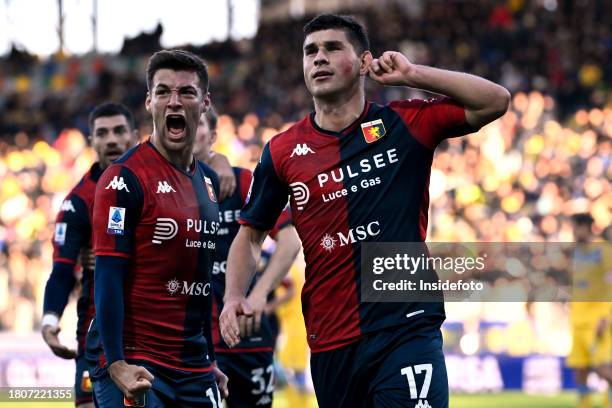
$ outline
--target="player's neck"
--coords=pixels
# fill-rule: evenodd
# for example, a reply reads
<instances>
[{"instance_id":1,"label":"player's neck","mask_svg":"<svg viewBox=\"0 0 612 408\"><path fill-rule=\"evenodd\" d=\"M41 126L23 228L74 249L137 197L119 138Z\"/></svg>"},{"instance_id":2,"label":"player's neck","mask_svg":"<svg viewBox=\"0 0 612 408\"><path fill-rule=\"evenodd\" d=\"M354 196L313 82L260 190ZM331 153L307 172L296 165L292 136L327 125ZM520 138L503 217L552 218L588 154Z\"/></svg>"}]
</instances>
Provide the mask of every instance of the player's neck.
<instances>
[{"instance_id":1,"label":"player's neck","mask_svg":"<svg viewBox=\"0 0 612 408\"><path fill-rule=\"evenodd\" d=\"M193 152L193 148L188 150L187 148L177 151L170 151L166 149L162 144L158 142L158 138L153 135L150 140L151 142L163 157L174 165L178 168L184 171L189 172L192 167L194 158Z\"/></svg>"},{"instance_id":2,"label":"player's neck","mask_svg":"<svg viewBox=\"0 0 612 408\"><path fill-rule=\"evenodd\" d=\"M353 92L347 96L346 94L335 98L323 99L325 98L314 98L315 112L315 122L320 128L331 131L339 132L351 125L363 112L365 104L365 97L363 87L359 87Z\"/></svg>"}]
</instances>

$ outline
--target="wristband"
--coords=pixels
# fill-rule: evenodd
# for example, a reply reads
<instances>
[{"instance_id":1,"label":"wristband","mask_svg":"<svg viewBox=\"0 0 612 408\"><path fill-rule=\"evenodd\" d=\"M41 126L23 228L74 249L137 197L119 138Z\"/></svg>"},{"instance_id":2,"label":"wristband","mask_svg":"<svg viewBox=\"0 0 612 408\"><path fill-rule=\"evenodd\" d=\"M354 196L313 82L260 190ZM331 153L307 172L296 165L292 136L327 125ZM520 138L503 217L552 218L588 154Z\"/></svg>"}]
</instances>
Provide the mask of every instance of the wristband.
<instances>
[{"instance_id":1,"label":"wristband","mask_svg":"<svg viewBox=\"0 0 612 408\"><path fill-rule=\"evenodd\" d=\"M41 327L47 326L47 325L52 327L54 328L58 327L59 323L59 318L54 314L48 313L43 316L41 324Z\"/></svg>"}]
</instances>

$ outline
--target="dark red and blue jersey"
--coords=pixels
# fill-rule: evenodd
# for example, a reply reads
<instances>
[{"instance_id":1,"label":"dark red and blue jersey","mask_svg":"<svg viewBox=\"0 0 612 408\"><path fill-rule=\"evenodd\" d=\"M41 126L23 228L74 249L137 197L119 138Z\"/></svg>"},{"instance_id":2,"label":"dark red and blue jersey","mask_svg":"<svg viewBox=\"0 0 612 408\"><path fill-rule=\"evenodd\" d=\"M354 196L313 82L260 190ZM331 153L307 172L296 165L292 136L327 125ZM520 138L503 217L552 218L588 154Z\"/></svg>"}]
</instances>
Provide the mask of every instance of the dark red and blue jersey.
<instances>
[{"instance_id":1,"label":"dark red and blue jersey","mask_svg":"<svg viewBox=\"0 0 612 408\"><path fill-rule=\"evenodd\" d=\"M133 148L106 170L99 181L96 196L93 230L96 257L118 257L130 260L130 266L124 284L123 350L126 359L145 360L165 367L189 371L208 371L214 354L211 338L211 319L212 299L211 272L219 222L219 210L216 197L218 186L215 173L202 163L197 162L189 172L179 169L163 157L149 141ZM99 362L102 367L106 363L103 353Z\"/></svg>"},{"instance_id":2,"label":"dark red and blue jersey","mask_svg":"<svg viewBox=\"0 0 612 408\"><path fill-rule=\"evenodd\" d=\"M270 228L285 205L289 194L294 224L302 241L306 264L306 279L302 294L302 304L310 347L313 352L327 351L357 341L365 334L396 325L412 325L415 332L440 326L445 317L443 302L379 303L361 302L360 277L361 261L360 242L423 242L426 237L429 200L428 189L434 150L443 139L468 133L474 130L466 122L464 108L448 98L440 97L429 100L401 100L382 106L367 102L360 117L342 132L329 132L317 126L313 113L273 139L265 146L255 172L250 199L243 209L241 222L263 230Z\"/></svg>"},{"instance_id":3,"label":"dark red and blue jersey","mask_svg":"<svg viewBox=\"0 0 612 408\"><path fill-rule=\"evenodd\" d=\"M261 330L248 338L244 338L238 345L231 349L227 345L221 336L218 321L219 314L223 307L223 298L225 290L225 272L230 247L240 227L239 221L241 209L246 201L252 178L252 172L246 169L234 167L234 174L238 182L233 194L219 204L220 214L220 225L217 235L217 249L212 273L214 298L213 311L213 338L216 352L246 352L273 351L275 340L274 328L270 326L267 316L262 317ZM274 238L279 230L292 223L290 211L286 210L281 213L269 234ZM251 287L255 284L256 280L253 280Z\"/></svg>"},{"instance_id":4,"label":"dark red and blue jersey","mask_svg":"<svg viewBox=\"0 0 612 408\"><path fill-rule=\"evenodd\" d=\"M99 163L96 162L64 199L56 218L53 242L53 269L45 290L45 300L44 313L54 312L61 317L68 300L68 296L74 285L74 276L78 260L83 250L91 249L92 223L92 217L96 184L102 173ZM84 267L82 271L81 284L81 293L77 305L77 337L79 353L84 349L87 330L95 312L95 308L93 300L93 272L91 268ZM70 276L57 276L60 274L67 274Z\"/></svg>"}]
</instances>

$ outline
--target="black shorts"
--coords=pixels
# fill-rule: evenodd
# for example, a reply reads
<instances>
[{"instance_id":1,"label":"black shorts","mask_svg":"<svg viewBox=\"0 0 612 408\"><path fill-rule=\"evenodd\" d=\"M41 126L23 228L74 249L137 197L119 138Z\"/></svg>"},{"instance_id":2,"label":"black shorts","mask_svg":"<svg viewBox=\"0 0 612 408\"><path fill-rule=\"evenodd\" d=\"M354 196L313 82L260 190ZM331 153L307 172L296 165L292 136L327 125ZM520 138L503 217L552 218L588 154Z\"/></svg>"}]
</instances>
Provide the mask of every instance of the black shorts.
<instances>
[{"instance_id":1,"label":"black shorts","mask_svg":"<svg viewBox=\"0 0 612 408\"><path fill-rule=\"evenodd\" d=\"M444 357L442 351L442 337L439 329L415 335L404 327L394 327L382 330L367 336L359 341L337 349L316 353L311 356L311 370L319 408L356 408L360 407L389 408L405 407L410 408L448 408L449 389Z\"/></svg>"},{"instance_id":2,"label":"black shorts","mask_svg":"<svg viewBox=\"0 0 612 408\"><path fill-rule=\"evenodd\" d=\"M273 352L246 352L236 353L232 352L226 353L216 351L217 366L228 376L229 380L228 384L229 396L226 400L227 408L250 408L255 407L260 408L271 407L273 398L274 382Z\"/></svg>"}]
</instances>

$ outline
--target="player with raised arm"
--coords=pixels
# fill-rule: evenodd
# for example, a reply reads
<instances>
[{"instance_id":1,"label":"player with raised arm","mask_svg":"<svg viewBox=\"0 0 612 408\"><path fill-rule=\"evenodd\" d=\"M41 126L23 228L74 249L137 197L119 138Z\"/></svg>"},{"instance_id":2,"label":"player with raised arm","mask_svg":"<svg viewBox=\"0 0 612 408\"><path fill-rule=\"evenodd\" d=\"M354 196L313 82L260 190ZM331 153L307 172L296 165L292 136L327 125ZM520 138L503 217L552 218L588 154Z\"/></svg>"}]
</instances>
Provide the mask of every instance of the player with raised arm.
<instances>
[{"instance_id":1,"label":"player with raised arm","mask_svg":"<svg viewBox=\"0 0 612 408\"><path fill-rule=\"evenodd\" d=\"M126 404L150 407L177 406L220 407L222 394L227 394L227 377L215 366L211 327L212 294L211 275L219 218L217 199L218 183L213 170L193 157L193 146L199 119L210 103L207 68L200 58L186 51L171 50L156 52L148 61L146 108L154 117L151 139L130 150L104 172L97 186L94 209L95 293L96 319L88 337L88 354L97 356L97 367L92 376L97 404L101 407L120 407ZM96 345L102 346L96 350L89 350Z\"/></svg>"},{"instance_id":2,"label":"player with raised arm","mask_svg":"<svg viewBox=\"0 0 612 408\"><path fill-rule=\"evenodd\" d=\"M234 193L219 203L220 215L220 224L217 234L217 244L213 269L213 337L218 366L229 378L228 386L229 394L226 402L228 408L272 407L274 385L273 368L273 356L276 334L273 323L266 313L257 313L261 320L249 335L244 338L235 348L231 349L224 342L218 327L218 316L223 307L223 299L225 288L225 273L229 248L240 226L238 222L241 210L246 200L252 177L251 170L234 166L235 177L238 182ZM277 241L277 246L268 264L264 275L255 285L248 295L253 307L259 312L266 307L268 295L287 273L300 249L301 245L291 219L290 211L286 210L281 213L271 234ZM196 156L205 159L210 158L209 153L216 138L217 113L212 108L201 116L196 138Z\"/></svg>"},{"instance_id":3,"label":"player with raised arm","mask_svg":"<svg viewBox=\"0 0 612 408\"><path fill-rule=\"evenodd\" d=\"M93 289L93 264L88 260L91 252L92 220L93 204L96 185L103 171L114 161L138 141L137 132L131 112L122 104L107 102L96 106L89 116L90 142L97 155L98 159L63 201L56 219L53 243L53 268L46 285L44 296L44 313L41 328L43 338L56 356L63 358L76 360L75 393L75 405L80 408L93 407L92 391L84 355L87 330L94 314ZM86 260L82 262L81 280L81 291L77 305L77 350L72 350L61 344L58 337L60 329L59 322L70 295L76 284L75 268L80 256Z\"/></svg>"},{"instance_id":4,"label":"player with raised arm","mask_svg":"<svg viewBox=\"0 0 612 408\"><path fill-rule=\"evenodd\" d=\"M274 138L265 146L254 175L250 198L241 213L241 228L231 247L227 265L225 307L220 319L223 337L233 347L240 339L239 316L250 308L244 293L254 269L254 255L259 253L261 242L286 204L289 195L294 223L303 244L306 264L306 279L302 294L302 304L310 347L313 382L320 407L428 407L443 408L448 406L448 386L440 328L445 316L443 302L369 303L361 302L361 242L424 242L426 237L429 204L428 185L435 147L446 138L471 133L504 114L511 98L506 88L472 75L413 64L400 52L388 51L373 59L365 29L351 17L327 14L316 17L304 27L303 70L306 85L314 100L314 112ZM398 100L382 106L365 100L364 82L367 75L382 85L415 87L440 95L428 100Z\"/></svg>"}]
</instances>

